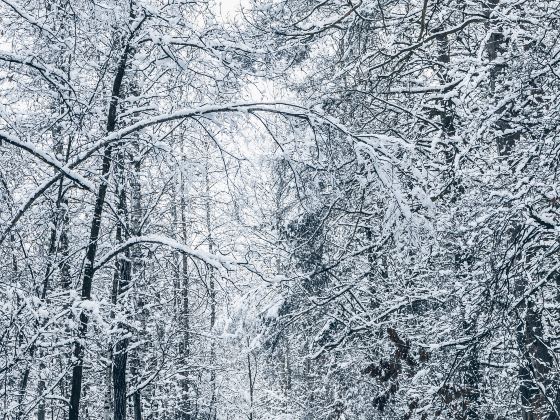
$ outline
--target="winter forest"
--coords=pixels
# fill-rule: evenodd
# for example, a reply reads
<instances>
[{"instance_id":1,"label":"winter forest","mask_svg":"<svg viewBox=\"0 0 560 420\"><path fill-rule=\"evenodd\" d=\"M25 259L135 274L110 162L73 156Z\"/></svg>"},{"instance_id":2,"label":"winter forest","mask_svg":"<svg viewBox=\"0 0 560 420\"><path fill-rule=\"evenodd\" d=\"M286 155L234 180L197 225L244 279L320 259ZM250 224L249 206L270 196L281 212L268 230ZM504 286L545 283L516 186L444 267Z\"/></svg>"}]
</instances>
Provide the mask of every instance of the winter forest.
<instances>
[{"instance_id":1,"label":"winter forest","mask_svg":"<svg viewBox=\"0 0 560 420\"><path fill-rule=\"evenodd\" d=\"M560 411L560 0L0 0L0 420L333 420L374 419L559 420Z\"/></svg>"}]
</instances>

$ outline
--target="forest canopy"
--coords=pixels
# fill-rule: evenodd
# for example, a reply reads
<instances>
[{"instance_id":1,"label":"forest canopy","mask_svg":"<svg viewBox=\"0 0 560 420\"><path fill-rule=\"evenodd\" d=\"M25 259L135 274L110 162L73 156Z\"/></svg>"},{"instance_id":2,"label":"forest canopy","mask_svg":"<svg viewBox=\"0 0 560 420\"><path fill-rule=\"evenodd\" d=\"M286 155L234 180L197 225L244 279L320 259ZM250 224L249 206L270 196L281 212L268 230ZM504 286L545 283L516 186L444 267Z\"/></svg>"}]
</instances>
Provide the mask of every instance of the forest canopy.
<instances>
[{"instance_id":1,"label":"forest canopy","mask_svg":"<svg viewBox=\"0 0 560 420\"><path fill-rule=\"evenodd\" d=\"M0 0L0 415L1 419L268 420L371 419L560 420L560 0Z\"/></svg>"}]
</instances>

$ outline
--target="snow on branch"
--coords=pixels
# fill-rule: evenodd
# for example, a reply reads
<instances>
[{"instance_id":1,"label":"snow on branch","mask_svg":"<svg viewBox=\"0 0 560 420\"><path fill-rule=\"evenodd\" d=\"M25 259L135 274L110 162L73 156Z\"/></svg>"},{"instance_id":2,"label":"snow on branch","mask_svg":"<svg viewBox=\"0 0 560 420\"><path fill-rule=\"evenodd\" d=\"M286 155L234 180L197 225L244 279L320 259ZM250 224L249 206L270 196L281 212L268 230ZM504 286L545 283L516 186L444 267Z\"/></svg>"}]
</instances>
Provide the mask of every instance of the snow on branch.
<instances>
[{"instance_id":1,"label":"snow on branch","mask_svg":"<svg viewBox=\"0 0 560 420\"><path fill-rule=\"evenodd\" d=\"M58 170L66 176L84 188L90 191L94 191L94 185L88 180L78 173L67 167L61 162L49 154L36 147L34 144L21 140L3 131L0 131L0 141L2 140L14 146L24 150L44 162Z\"/></svg>"},{"instance_id":2,"label":"snow on branch","mask_svg":"<svg viewBox=\"0 0 560 420\"><path fill-rule=\"evenodd\" d=\"M139 244L149 244L147 243L163 245L181 252L199 260L217 269L223 269L230 270L235 262L233 259L202 251L193 249L168 237L157 235L145 235L131 238L117 246L102 257L100 259L95 265L94 270L97 270L101 268L109 261L117 255L134 245Z\"/></svg>"},{"instance_id":3,"label":"snow on branch","mask_svg":"<svg viewBox=\"0 0 560 420\"><path fill-rule=\"evenodd\" d=\"M4 0L0 0L3 3L10 7L14 12L25 20L31 25L36 27L42 32L47 33L55 39L60 41L60 38L47 27L48 26L43 25L34 18L20 5L13 1Z\"/></svg>"},{"instance_id":4,"label":"snow on branch","mask_svg":"<svg viewBox=\"0 0 560 420\"><path fill-rule=\"evenodd\" d=\"M265 112L279 114L307 120L311 123L318 122L329 125L358 142L373 148L371 138L375 138L380 140L387 139L387 136L382 136L352 133L349 129L332 118L297 104L278 101L276 102L236 102L225 104L203 106L178 110L172 113L157 116L141 120L134 124L116 131L93 143L90 148L82 152L64 166L57 168L64 174L70 173L71 169L75 168L104 147L122 140L123 138L140 130L167 122L213 114L226 113L246 113L253 114L257 112ZM4 241L8 234L27 210L33 205L34 201L61 177L60 173L47 180L30 195L27 201L20 208L0 237L0 245Z\"/></svg>"},{"instance_id":5,"label":"snow on branch","mask_svg":"<svg viewBox=\"0 0 560 420\"><path fill-rule=\"evenodd\" d=\"M35 56L22 56L4 52L0 53L0 61L22 65L33 69L39 72L43 78L54 86L61 92L66 89L61 86L61 84L65 86L74 92L72 85L68 81L64 73L57 69L42 62Z\"/></svg>"},{"instance_id":6,"label":"snow on branch","mask_svg":"<svg viewBox=\"0 0 560 420\"><path fill-rule=\"evenodd\" d=\"M224 104L212 105L208 105L192 108L181 109L174 112L144 119L114 132L96 142L87 150L78 155L69 165L73 167L91 156L104 146L120 141L125 137L146 128L165 123L182 119L199 117L212 114L235 113L247 113L252 114L256 112L264 112L284 115L292 117L305 119L311 122L315 121L331 126L344 134L369 146L372 144L366 138L377 137L374 135L369 135L353 133L350 129L332 118L300 105L281 101L275 102L236 102Z\"/></svg>"}]
</instances>

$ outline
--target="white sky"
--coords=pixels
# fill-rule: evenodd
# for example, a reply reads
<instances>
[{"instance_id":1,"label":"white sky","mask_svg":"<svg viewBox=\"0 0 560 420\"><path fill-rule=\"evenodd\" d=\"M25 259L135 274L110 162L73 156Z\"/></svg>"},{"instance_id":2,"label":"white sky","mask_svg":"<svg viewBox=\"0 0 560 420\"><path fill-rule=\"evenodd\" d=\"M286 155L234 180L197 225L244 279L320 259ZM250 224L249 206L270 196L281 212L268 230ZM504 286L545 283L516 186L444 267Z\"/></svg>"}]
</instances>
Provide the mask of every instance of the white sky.
<instances>
[{"instance_id":1,"label":"white sky","mask_svg":"<svg viewBox=\"0 0 560 420\"><path fill-rule=\"evenodd\" d=\"M217 0L218 5L222 16L225 17L229 15L232 16L239 10L241 3L245 0Z\"/></svg>"}]
</instances>

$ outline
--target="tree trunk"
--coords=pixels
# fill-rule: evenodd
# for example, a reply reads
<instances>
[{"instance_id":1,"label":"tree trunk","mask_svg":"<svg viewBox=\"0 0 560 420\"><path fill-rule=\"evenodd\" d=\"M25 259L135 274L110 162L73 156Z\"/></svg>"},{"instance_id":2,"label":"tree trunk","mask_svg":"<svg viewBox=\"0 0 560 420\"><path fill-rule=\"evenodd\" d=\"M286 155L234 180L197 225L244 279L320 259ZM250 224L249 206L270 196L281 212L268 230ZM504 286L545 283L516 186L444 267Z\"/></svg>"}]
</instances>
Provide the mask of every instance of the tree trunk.
<instances>
[{"instance_id":1,"label":"tree trunk","mask_svg":"<svg viewBox=\"0 0 560 420\"><path fill-rule=\"evenodd\" d=\"M103 205L104 205L107 188L107 177L111 166L112 150L112 146L105 147L102 166L101 177L101 182L97 194L92 221L90 232L89 242L86 253L86 265L83 278L81 296L83 301L91 299L91 291L94 272L94 266L97 249L97 242L99 237ZM79 420L79 407L81 396L82 387L84 346L83 341L86 335L89 318L85 311L81 311L79 319L78 339L74 342L73 359L74 366L72 373L71 391L69 415L69 420ZM113 103L116 111L116 99L111 102ZM114 120L111 128L114 129Z\"/></svg>"},{"instance_id":2,"label":"tree trunk","mask_svg":"<svg viewBox=\"0 0 560 420\"><path fill-rule=\"evenodd\" d=\"M128 337L129 331L128 327L125 323L119 322L118 327L119 333L125 336L118 339L115 349L113 365L114 418L114 420L125 420L127 404L126 393L127 386L126 381L126 374L129 338ZM117 212L119 219L116 231L116 241L120 244L126 240L128 228L127 194L125 168L126 163L125 152L125 145L121 143L117 156L117 163L116 170L118 203ZM116 307L120 304L124 294L128 289L131 278L131 261L130 250L128 247L125 252L117 257L116 263L115 276L116 290L114 290L113 303ZM120 307L125 311L126 302Z\"/></svg>"},{"instance_id":3,"label":"tree trunk","mask_svg":"<svg viewBox=\"0 0 560 420\"><path fill-rule=\"evenodd\" d=\"M130 228L133 235L140 236L142 227L142 205L140 177L141 164L140 155L140 146L138 140L134 142L133 159L133 171L131 181L131 197L132 203L130 217ZM145 319L144 299L137 293L144 284L141 280L143 277L142 251L140 245L136 245L131 248L132 273L134 280L135 301L137 312L134 316L139 317L141 329L138 340L144 340L146 335L145 328ZM140 347L136 347L131 353L131 361L130 365L131 373L131 381L135 386L139 385L140 357ZM141 390L136 390L133 395L133 406L134 420L142 420ZM137 91L132 93L137 96Z\"/></svg>"},{"instance_id":4,"label":"tree trunk","mask_svg":"<svg viewBox=\"0 0 560 420\"><path fill-rule=\"evenodd\" d=\"M254 366L252 366L251 357L252 352L251 352L249 347L250 345L249 337L247 337L247 364L248 368L249 390L249 401L250 405L249 410L249 414L248 416L249 420L253 420L254 416L254 396L256 376L257 374L256 357L254 357Z\"/></svg>"},{"instance_id":5,"label":"tree trunk","mask_svg":"<svg viewBox=\"0 0 560 420\"><path fill-rule=\"evenodd\" d=\"M103 211L108 184L108 176L110 171L112 159L112 146L108 145L104 151L101 170L101 178L96 197L92 219L88 244L86 252L86 261L82 283L82 289L81 296L82 300L90 300L95 261ZM74 343L72 380L70 401L69 420L79 420L79 408L81 396L83 372L84 342L90 317L82 310L79 319L78 337ZM118 64L113 84L111 101L109 107L106 133L114 132L116 126L117 108L121 93L121 88L130 48L127 44Z\"/></svg>"},{"instance_id":6,"label":"tree trunk","mask_svg":"<svg viewBox=\"0 0 560 420\"><path fill-rule=\"evenodd\" d=\"M182 374L181 385L182 393L180 411L180 420L191 420L193 417L191 413L192 409L190 398L189 369L190 355L190 328L189 305L189 283L188 258L183 252L181 260L181 294L180 323L182 330L182 342L180 347L180 351L182 363ZM180 172L180 214L181 234L183 243L187 243L186 196L186 182L184 172Z\"/></svg>"},{"instance_id":7,"label":"tree trunk","mask_svg":"<svg viewBox=\"0 0 560 420\"><path fill-rule=\"evenodd\" d=\"M216 317L216 297L214 272L212 267L208 267L209 287L210 309L210 332L211 336L210 351L210 390L211 394L209 415L210 419L216 419L216 365L216 344L213 336ZM207 153L205 169L206 199L205 207L206 213L206 226L208 234L208 250L210 254L214 254L214 243L212 223L211 206L209 168L209 145L207 145Z\"/></svg>"}]
</instances>

